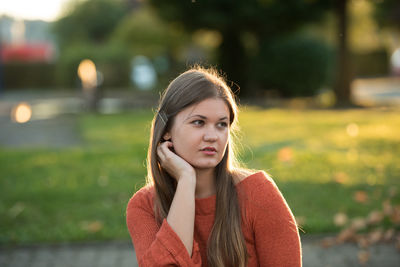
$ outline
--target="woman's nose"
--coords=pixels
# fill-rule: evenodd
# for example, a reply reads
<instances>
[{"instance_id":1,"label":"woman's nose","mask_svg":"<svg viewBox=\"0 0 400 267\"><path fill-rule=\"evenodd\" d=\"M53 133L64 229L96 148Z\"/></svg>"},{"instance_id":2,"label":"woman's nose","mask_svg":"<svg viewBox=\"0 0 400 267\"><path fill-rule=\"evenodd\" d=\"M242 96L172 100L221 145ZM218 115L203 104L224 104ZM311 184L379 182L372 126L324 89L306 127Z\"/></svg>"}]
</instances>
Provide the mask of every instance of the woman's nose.
<instances>
[{"instance_id":1,"label":"woman's nose","mask_svg":"<svg viewBox=\"0 0 400 267\"><path fill-rule=\"evenodd\" d=\"M205 141L216 141L218 139L218 135L217 134L216 129L212 128L214 127L209 127L205 132L203 137Z\"/></svg>"}]
</instances>

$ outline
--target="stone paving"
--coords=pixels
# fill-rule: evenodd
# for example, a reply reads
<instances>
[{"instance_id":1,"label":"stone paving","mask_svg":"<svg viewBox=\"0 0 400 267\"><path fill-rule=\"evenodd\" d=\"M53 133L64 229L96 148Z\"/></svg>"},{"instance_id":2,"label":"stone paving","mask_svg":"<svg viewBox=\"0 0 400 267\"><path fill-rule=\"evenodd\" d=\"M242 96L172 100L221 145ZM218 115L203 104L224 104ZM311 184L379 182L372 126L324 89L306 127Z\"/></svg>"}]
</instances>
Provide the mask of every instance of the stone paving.
<instances>
[{"instance_id":1,"label":"stone paving","mask_svg":"<svg viewBox=\"0 0 400 267\"><path fill-rule=\"evenodd\" d=\"M5 267L101 267L112 267L116 266L125 267L134 267L138 266L135 253L131 242L127 241L115 241L111 242L100 243L70 244L41 245L0 248L0 266ZM303 261L303 267L349 267L358 266L381 267L394 267L399 266L400 260L400 253L396 249L393 244L381 244L372 246L366 250L369 254L368 260L364 265L359 262L359 255L360 251L356 244L346 244L324 248L320 244L321 238L306 238L302 237Z\"/></svg>"},{"instance_id":2,"label":"stone paving","mask_svg":"<svg viewBox=\"0 0 400 267\"><path fill-rule=\"evenodd\" d=\"M79 267L88 267L92 266L105 267L117 266L124 267L133 267L137 266L135 253L131 243L127 242L117 242L104 243L70 244L45 245L25 246L10 248L6 248L0 249L0 266L5 267Z\"/></svg>"}]
</instances>

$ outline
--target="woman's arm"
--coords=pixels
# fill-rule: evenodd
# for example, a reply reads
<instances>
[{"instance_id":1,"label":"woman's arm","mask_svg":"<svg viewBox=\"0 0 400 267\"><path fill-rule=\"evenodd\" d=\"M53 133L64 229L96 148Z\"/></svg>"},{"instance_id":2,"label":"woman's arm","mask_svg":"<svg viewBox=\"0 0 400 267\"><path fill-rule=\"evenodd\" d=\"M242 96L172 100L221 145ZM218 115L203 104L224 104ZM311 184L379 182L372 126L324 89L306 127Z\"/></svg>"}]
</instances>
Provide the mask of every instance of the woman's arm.
<instances>
[{"instance_id":1,"label":"woman's arm","mask_svg":"<svg viewBox=\"0 0 400 267\"><path fill-rule=\"evenodd\" d=\"M176 233L180 238L184 244L187 250L189 255L192 255L193 243L194 228L195 208L195 189L196 185L195 174L186 174L178 180L177 188L174 197L167 217L167 221L171 227Z\"/></svg>"},{"instance_id":2,"label":"woman's arm","mask_svg":"<svg viewBox=\"0 0 400 267\"><path fill-rule=\"evenodd\" d=\"M157 150L157 154L159 157L161 165L177 182L177 187L167 218L168 222L181 239L190 255L192 254L194 228L195 206L196 173L192 166L182 158L173 152L173 143L170 141L166 141L158 145Z\"/></svg>"},{"instance_id":3,"label":"woman's arm","mask_svg":"<svg viewBox=\"0 0 400 267\"><path fill-rule=\"evenodd\" d=\"M154 216L153 207L152 194L149 188L143 188L136 193L131 199L128 204L126 217L127 221L127 225L135 248L136 256L140 267L155 266L201 266L201 258L198 244L193 240L191 246L193 248L192 256L189 256L187 249L181 239L175 231L164 218L161 227L157 224Z\"/></svg>"},{"instance_id":4,"label":"woman's arm","mask_svg":"<svg viewBox=\"0 0 400 267\"><path fill-rule=\"evenodd\" d=\"M271 177L268 177L257 186L252 195L253 202L252 209L254 218L253 225L257 255L260 266L295 267L302 266L301 246L300 239L296 223L293 215L288 205L283 196L274 182Z\"/></svg>"},{"instance_id":5,"label":"woman's arm","mask_svg":"<svg viewBox=\"0 0 400 267\"><path fill-rule=\"evenodd\" d=\"M156 263L160 266L171 264L169 260L175 261L180 266L196 266L201 263L201 259L198 246L194 241L195 194L196 180L196 175L193 167L171 150L173 146L172 142L166 141L157 146L157 152L161 165L177 182L177 186L167 217L163 222L159 231L154 227L155 221L154 216L149 216L152 212L152 204L147 205L147 212L141 212L142 205L134 205L130 212L128 204L127 219L128 225L136 251L138 260L141 266L152 266ZM154 260L154 258L160 258L160 255L171 259L161 263ZM153 231L142 231L149 226L153 227ZM135 203L140 201L131 201Z\"/></svg>"}]
</instances>

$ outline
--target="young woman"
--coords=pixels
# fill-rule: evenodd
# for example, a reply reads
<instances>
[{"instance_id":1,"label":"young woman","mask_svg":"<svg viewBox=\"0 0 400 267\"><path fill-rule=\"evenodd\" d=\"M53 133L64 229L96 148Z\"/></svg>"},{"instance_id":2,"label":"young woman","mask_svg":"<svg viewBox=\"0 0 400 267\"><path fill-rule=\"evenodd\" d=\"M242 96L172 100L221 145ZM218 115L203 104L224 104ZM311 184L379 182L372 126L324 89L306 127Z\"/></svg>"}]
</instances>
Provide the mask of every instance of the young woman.
<instances>
[{"instance_id":1,"label":"young woman","mask_svg":"<svg viewBox=\"0 0 400 267\"><path fill-rule=\"evenodd\" d=\"M232 135L237 117L237 108L232 92L216 71L197 67L185 72L172 81L162 96L157 113L153 119L147 161L148 174L147 185L134 194L127 206L127 224L135 250L139 266L288 266L292 267L301 266L301 247L297 226L292 213L286 202L273 180L264 171L252 172L243 168L239 168L235 161Z\"/></svg>"}]
</instances>

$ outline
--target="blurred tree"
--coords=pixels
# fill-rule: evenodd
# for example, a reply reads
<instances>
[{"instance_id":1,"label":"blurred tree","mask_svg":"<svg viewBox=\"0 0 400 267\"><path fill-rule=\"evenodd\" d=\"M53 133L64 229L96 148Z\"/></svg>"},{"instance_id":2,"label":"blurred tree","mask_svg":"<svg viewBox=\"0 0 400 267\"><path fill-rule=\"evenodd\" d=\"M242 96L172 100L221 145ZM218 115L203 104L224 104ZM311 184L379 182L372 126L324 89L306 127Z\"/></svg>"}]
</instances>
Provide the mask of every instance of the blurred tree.
<instances>
[{"instance_id":1,"label":"blurred tree","mask_svg":"<svg viewBox=\"0 0 400 267\"><path fill-rule=\"evenodd\" d=\"M59 45L60 50L58 62L57 61L56 81L59 86L68 87L75 87L77 83L77 68L80 61L86 58L88 58L94 61L99 71L103 73L104 79L104 86L109 87L129 86L129 69L130 55L126 47L120 44L115 44L110 41L112 34L119 23L130 11L134 6L130 5L127 0L71 0L64 11L64 15L53 24L53 30Z\"/></svg>"},{"instance_id":2,"label":"blurred tree","mask_svg":"<svg viewBox=\"0 0 400 267\"><path fill-rule=\"evenodd\" d=\"M375 16L380 25L383 26L396 29L396 30L400 30L400 1L398 0L372 0L375 4L376 8L375 11Z\"/></svg>"},{"instance_id":3,"label":"blurred tree","mask_svg":"<svg viewBox=\"0 0 400 267\"><path fill-rule=\"evenodd\" d=\"M318 20L323 16L323 11L331 6L331 1L316 0L310 1L289 0L285 1L265 0L254 0L240 1L218 0L187 1L175 0L166 1L160 0L148 0L151 5L157 10L161 17L167 21L180 23L188 32L193 32L199 29L207 29L219 31L222 37L222 41L218 48L218 59L219 67L223 69L227 74L228 80L233 80L242 86L246 87L246 78L248 74L246 43L244 39L248 36L252 36L256 46L261 41L272 40L278 36L292 32L298 29L306 23ZM242 90L242 94L247 92Z\"/></svg>"},{"instance_id":4,"label":"blurred tree","mask_svg":"<svg viewBox=\"0 0 400 267\"><path fill-rule=\"evenodd\" d=\"M124 17L117 26L110 39L111 42L123 45L127 48L132 57L140 55L145 56L152 61L157 72L159 86L156 88L161 88L165 86L176 73L182 71L180 62L183 54L191 40L190 35L186 33L180 25L164 23L149 5L143 5L139 8L137 8Z\"/></svg>"},{"instance_id":5,"label":"blurred tree","mask_svg":"<svg viewBox=\"0 0 400 267\"><path fill-rule=\"evenodd\" d=\"M336 97L336 106L347 106L351 105L351 90L350 86L351 76L349 62L348 39L348 0L336 0L334 7L334 12L337 18L338 27L337 36L338 40L337 47L336 74L334 86L334 90Z\"/></svg>"},{"instance_id":6,"label":"blurred tree","mask_svg":"<svg viewBox=\"0 0 400 267\"><path fill-rule=\"evenodd\" d=\"M172 51L182 49L182 45L187 42L188 36L184 34L184 32L178 29L169 26L162 22L153 11L152 9L144 5L142 8L135 10L121 20L111 37L113 42L120 42L128 46L133 53L137 55L143 55L149 57L154 57L160 55L166 54Z\"/></svg>"},{"instance_id":7,"label":"blurred tree","mask_svg":"<svg viewBox=\"0 0 400 267\"><path fill-rule=\"evenodd\" d=\"M125 0L88 0L86 1L74 1L70 2L69 8L65 11L63 16L54 23L53 29L61 49L69 45L76 43L85 43L89 42L96 43L101 43L106 41L119 22L129 11Z\"/></svg>"},{"instance_id":8,"label":"blurred tree","mask_svg":"<svg viewBox=\"0 0 400 267\"><path fill-rule=\"evenodd\" d=\"M296 34L279 38L272 41L263 43L259 54L253 58L251 75L256 75L264 88L268 88L272 93L278 89L281 95L285 97L304 96L311 96L315 95L322 85L326 85L331 79L333 57L333 51L323 42L317 39L301 34Z\"/></svg>"}]
</instances>

